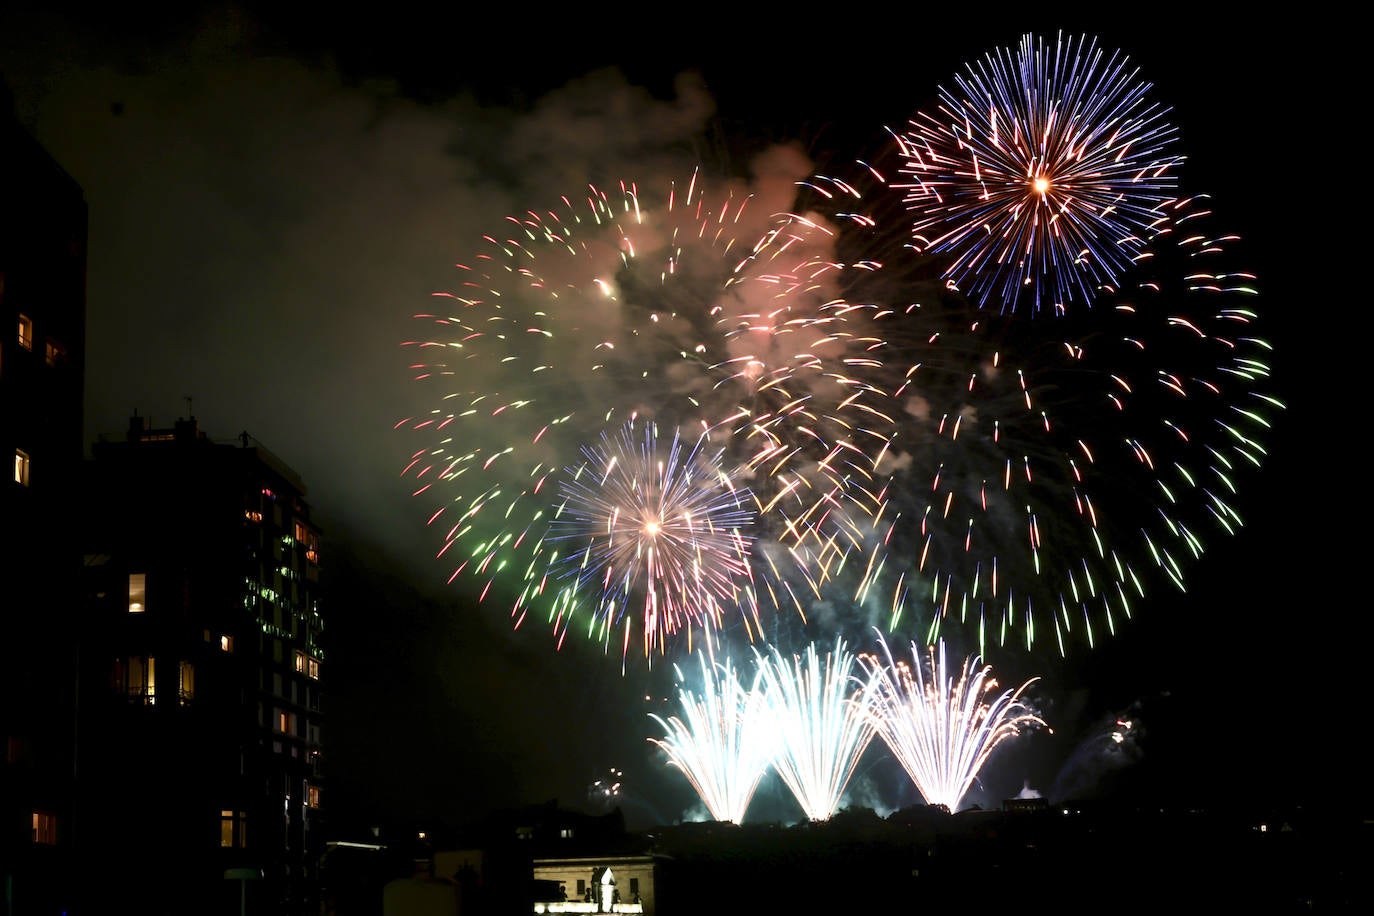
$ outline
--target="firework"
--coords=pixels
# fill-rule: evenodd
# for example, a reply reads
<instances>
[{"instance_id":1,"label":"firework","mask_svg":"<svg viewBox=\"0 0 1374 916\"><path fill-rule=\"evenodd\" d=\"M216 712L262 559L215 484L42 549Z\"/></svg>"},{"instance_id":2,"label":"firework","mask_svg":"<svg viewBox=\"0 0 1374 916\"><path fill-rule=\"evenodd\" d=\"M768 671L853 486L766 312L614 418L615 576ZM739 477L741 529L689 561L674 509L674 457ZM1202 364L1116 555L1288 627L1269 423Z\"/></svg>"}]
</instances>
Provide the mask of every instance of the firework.
<instances>
[{"instance_id":1,"label":"firework","mask_svg":"<svg viewBox=\"0 0 1374 916\"><path fill-rule=\"evenodd\" d=\"M1090 728L1062 762L1053 782L1052 789L1054 799L1091 797L1101 790L1100 780L1137 766L1145 756L1146 729L1142 718L1145 702L1137 700L1127 709L1107 714Z\"/></svg>"},{"instance_id":2,"label":"firework","mask_svg":"<svg viewBox=\"0 0 1374 916\"><path fill-rule=\"evenodd\" d=\"M1258 334L1255 277L1229 266L1237 238L1214 230L1207 198L1182 198L1158 205L1161 218L1118 284L1096 287L1091 307L1057 314L1000 313L980 308L943 282L929 259L914 255L906 235L889 159L862 164L851 177L813 176L788 234L806 239L825 255L793 268L864 348L851 365L856 381L894 424L880 469L882 502L862 536L854 595L860 603L891 599L886 630L919 625L928 644L949 628L970 631L979 646L1052 642L1061 655L1115 631L1154 581L1186 589L1188 567L1202 558L1209 538L1232 535L1243 525L1234 498L1265 457L1264 439L1281 404L1267 393L1269 346Z\"/></svg>"},{"instance_id":3,"label":"firework","mask_svg":"<svg viewBox=\"0 0 1374 916\"><path fill-rule=\"evenodd\" d=\"M400 426L424 438L406 468L452 573L509 602L512 621L546 620L561 646L569 633L650 658L740 635L754 645L865 631L882 614L887 632L918 632L926 645L956 632L978 647L1091 648L1122 624L1156 585L1184 588L1211 541L1241 529L1236 497L1265 458L1265 436L1281 404L1267 393L1269 347L1260 334L1255 278L1231 262L1237 239L1213 228L1208 199L1175 188L1173 130L1125 61L1084 39L1039 42L1028 36L1017 51L996 51L941 93L939 114L918 116L877 158L846 175L809 175L785 204L732 188L710 205L695 178L656 198L628 184L515 218L461 269L464 278L413 348L416 378L438 396Z\"/></svg>"},{"instance_id":4,"label":"firework","mask_svg":"<svg viewBox=\"0 0 1374 916\"><path fill-rule=\"evenodd\" d=\"M725 614L752 607L750 535L754 516L748 492L736 488L729 474L719 465L720 449L706 453L707 437L702 434L687 450L676 434L666 451L660 446L655 423L627 424L615 436L603 435L600 446L584 447L584 462L566 470L559 483L559 503L544 540L550 560L534 595L549 587L563 590L562 603L574 605L580 592L589 592L588 606L605 627L616 627L624 615L636 611L646 655L664 652L666 640L680 629L694 627L708 633L720 626Z\"/></svg>"},{"instance_id":5,"label":"firework","mask_svg":"<svg viewBox=\"0 0 1374 916\"><path fill-rule=\"evenodd\" d=\"M821 658L813 644L808 646L804 654L787 659L777 647L755 654L761 671L767 713L775 743L774 768L801 806L806 817L814 821L827 820L835 813L858 763L875 731L866 707L867 694L856 690L855 657L841 638L836 640L834 649Z\"/></svg>"},{"instance_id":6,"label":"firework","mask_svg":"<svg viewBox=\"0 0 1374 916\"><path fill-rule=\"evenodd\" d=\"M409 342L416 380L435 393L435 405L396 424L423 438L403 472L425 504L452 581L466 576L484 601L493 591L509 602L515 627L535 613L552 627L559 644L574 630L625 655L638 643L649 654L668 652L677 636L689 651L728 614L754 640L760 611L805 615L805 592L817 590L854 539L845 533L879 503L864 489L874 458L856 430L871 426L840 360L845 348L818 315L798 314L762 280L758 239L771 223L750 216L749 195L727 193L719 205L708 206L694 179L655 200L626 185L613 194L596 189L554 211L512 218L508 234L488 237L480 255L460 267L463 283L435 299L451 308L422 316L430 335ZM606 431L638 423L676 432L684 441L710 438L711 461L674 461L652 449L630 456ZM675 529L672 550L647 550L646 526L623 525L672 490L675 506L720 509L729 519L694 517L689 536ZM750 528L734 497L742 493L754 501ZM644 489L660 464L670 477ZM754 571L748 571L745 552L752 542Z\"/></svg>"},{"instance_id":7,"label":"firework","mask_svg":"<svg viewBox=\"0 0 1374 916\"><path fill-rule=\"evenodd\" d=\"M603 776L595 779L588 785L586 794L588 803L595 809L607 811L615 807L620 803L622 796L624 773L616 767L609 767Z\"/></svg>"},{"instance_id":8,"label":"firework","mask_svg":"<svg viewBox=\"0 0 1374 916\"><path fill-rule=\"evenodd\" d=\"M666 753L669 764L683 772L714 820L741 823L757 787L771 764L773 741L758 685L761 674L757 670L747 687L731 663L710 661L703 653L701 660L702 687L699 693L680 687L681 715L664 719L651 712L650 717L666 731L663 737L649 739Z\"/></svg>"},{"instance_id":9,"label":"firework","mask_svg":"<svg viewBox=\"0 0 1374 916\"><path fill-rule=\"evenodd\" d=\"M941 89L938 112L918 114L904 138L904 174L917 247L946 257L945 277L979 304L1010 310L1027 298L1034 309L1091 300L1101 285L1111 283L1131 264L1162 217L1164 205L1177 196L1173 171L1181 158L1171 152L1175 131L1165 120L1168 111L1149 101L1149 89L1119 52L1107 55L1087 38L1061 38L1052 46L1027 34L1016 51L1000 48L955 78L955 89Z\"/></svg>"},{"instance_id":10,"label":"firework","mask_svg":"<svg viewBox=\"0 0 1374 916\"><path fill-rule=\"evenodd\" d=\"M997 746L1030 728L1046 724L1021 698L1035 679L999 694L990 669L976 656L969 656L958 673L948 667L944 642L928 647L925 659L913 641L911 663L895 659L885 640L879 637L882 655L863 655L859 662L868 675L866 689L876 732L902 766L929 805L942 805L954 813Z\"/></svg>"}]
</instances>

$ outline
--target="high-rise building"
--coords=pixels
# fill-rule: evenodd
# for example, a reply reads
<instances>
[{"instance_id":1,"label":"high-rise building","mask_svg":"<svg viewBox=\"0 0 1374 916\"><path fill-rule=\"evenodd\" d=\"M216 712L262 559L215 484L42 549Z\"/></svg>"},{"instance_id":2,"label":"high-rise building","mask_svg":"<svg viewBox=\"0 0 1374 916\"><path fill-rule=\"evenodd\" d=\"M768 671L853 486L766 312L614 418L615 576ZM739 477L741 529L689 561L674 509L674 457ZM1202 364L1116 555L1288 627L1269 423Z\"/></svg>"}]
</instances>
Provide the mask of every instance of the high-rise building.
<instances>
[{"instance_id":1,"label":"high-rise building","mask_svg":"<svg viewBox=\"0 0 1374 916\"><path fill-rule=\"evenodd\" d=\"M94 442L85 482L85 616L82 626L77 754L77 853L87 902L150 913L229 912L318 913L316 869L319 855L322 614L319 606L320 536L296 473L245 433L229 442L209 440L191 417L159 430L135 415L124 438Z\"/></svg>"},{"instance_id":2,"label":"high-rise building","mask_svg":"<svg viewBox=\"0 0 1374 916\"><path fill-rule=\"evenodd\" d=\"M74 517L76 480L82 465L87 209L83 190L18 122L7 87L0 83L0 453L13 470L0 484L0 524L4 534L0 557L0 771L0 915L60 911L68 897L70 854L74 837L72 798L76 657L72 623L79 612L81 553Z\"/></svg>"}]
</instances>

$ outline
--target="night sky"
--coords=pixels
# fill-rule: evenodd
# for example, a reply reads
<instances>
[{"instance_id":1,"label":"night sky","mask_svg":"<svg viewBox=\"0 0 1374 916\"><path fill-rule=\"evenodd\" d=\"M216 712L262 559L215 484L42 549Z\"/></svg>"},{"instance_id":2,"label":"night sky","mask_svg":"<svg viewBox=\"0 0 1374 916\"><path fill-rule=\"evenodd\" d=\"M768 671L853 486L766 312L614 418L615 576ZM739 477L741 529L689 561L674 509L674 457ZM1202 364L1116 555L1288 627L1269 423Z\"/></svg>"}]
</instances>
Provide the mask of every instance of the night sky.
<instances>
[{"instance_id":1,"label":"night sky","mask_svg":"<svg viewBox=\"0 0 1374 916\"><path fill-rule=\"evenodd\" d=\"M453 283L452 267L509 214L549 205L591 183L681 176L700 163L739 167L769 145L792 141L814 158L861 155L883 125L899 127L968 61L1031 32L1089 33L1129 56L1179 129L1186 186L1214 194L1217 209L1246 241L1274 354L1274 392L1285 401L1260 481L1237 499L1247 525L1234 539L1213 539L1184 596L1157 586L1137 618L1087 656L1042 673L1054 731L996 757L979 800L993 805L1019 789L1159 792L1220 801L1271 794L1280 801L1368 801L1338 709L1357 702L1360 588L1345 589L1336 499L1312 500L1312 429L1325 374L1312 371L1318 340L1311 312L1325 297L1295 225L1316 222L1295 193L1274 188L1276 168L1291 151L1294 97L1315 80L1290 48L1303 36L1288 23L1184 22L1188 7L1141 9L1142 21L935 15L904 7L752 16L691 6L562 12L534 27L532 6L445 13L393 3L351 18L328 6L285 14L248 5L186 4L175 19L132 12L65 16L23 1L0 9L0 67L22 121L84 189L90 208L85 438L121 434L134 411L163 426L192 413L210 438L228 440L246 431L300 472L331 547L329 573L348 596L330 614L330 802L343 825L395 818L464 820L488 808L553 799L588 806L587 786L615 767L625 774L621 803L633 822L675 821L694 805L688 789L649 748L645 694L664 696L662 672L621 671L619 654L572 644L556 652L550 633L534 624L512 633L503 612L450 585L401 470L412 447L392 426L424 407L400 346L433 293ZM890 809L917 801L889 760L868 765L853 801ZM1083 758L1118 714L1139 722L1140 741L1109 760ZM776 786L765 786L759 803L792 818Z\"/></svg>"}]
</instances>

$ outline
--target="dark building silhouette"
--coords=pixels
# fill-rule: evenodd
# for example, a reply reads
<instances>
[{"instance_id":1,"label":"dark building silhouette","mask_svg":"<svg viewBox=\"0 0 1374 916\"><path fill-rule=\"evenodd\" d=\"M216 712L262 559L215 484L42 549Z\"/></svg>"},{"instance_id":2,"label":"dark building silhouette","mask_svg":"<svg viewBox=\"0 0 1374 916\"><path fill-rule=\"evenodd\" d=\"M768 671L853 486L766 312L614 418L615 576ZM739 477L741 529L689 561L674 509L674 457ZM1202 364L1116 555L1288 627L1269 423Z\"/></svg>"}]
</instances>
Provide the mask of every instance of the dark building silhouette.
<instances>
[{"instance_id":1,"label":"dark building silhouette","mask_svg":"<svg viewBox=\"0 0 1374 916\"><path fill-rule=\"evenodd\" d=\"M397 913L447 913L453 916L537 916L542 913L619 913L625 916L751 916L762 913L898 913L907 911L1083 914L1160 912L1274 914L1373 912L1367 873L1372 821L1353 812L1276 806L1252 797L1233 807L1209 809L1153 803L1016 800L991 809L972 808L953 813L941 805L916 805L886 815L862 807L843 808L828 820L791 823L678 822L629 833L619 811L594 816L558 808L556 801L495 813L456 830L422 831L401 829L377 836L375 844L339 843L327 858L324 879L330 916L385 916ZM437 894L442 903L422 910L418 903Z\"/></svg>"},{"instance_id":2,"label":"dark building silhouette","mask_svg":"<svg viewBox=\"0 0 1374 916\"><path fill-rule=\"evenodd\" d=\"M64 880L75 838L72 802L76 657L72 623L78 612L81 551L73 518L75 487L82 461L87 209L83 191L17 121L8 89L0 81L0 451L13 468L0 487L0 519L6 532L0 558L0 677L0 741L4 742L0 764L0 914L58 912L68 900L71 883Z\"/></svg>"},{"instance_id":3,"label":"dark building silhouette","mask_svg":"<svg viewBox=\"0 0 1374 916\"><path fill-rule=\"evenodd\" d=\"M77 751L79 866L86 912L200 913L239 912L242 892L252 913L319 913L316 869L320 854L321 609L318 602L320 534L295 473L245 433L230 442L211 441L191 417L159 430L135 415L124 438L92 444L83 511L86 547Z\"/></svg>"},{"instance_id":4,"label":"dark building silhouette","mask_svg":"<svg viewBox=\"0 0 1374 916\"><path fill-rule=\"evenodd\" d=\"M124 438L92 445L90 462L83 459L87 206L82 189L18 122L7 87L0 87L0 444L13 471L0 490L0 517L6 529L0 614L0 915L103 912L186 913L238 912L245 897L252 912L319 912L322 616L318 601L320 535L297 474L245 434L229 444L209 441L192 418L158 430L136 416Z\"/></svg>"}]
</instances>

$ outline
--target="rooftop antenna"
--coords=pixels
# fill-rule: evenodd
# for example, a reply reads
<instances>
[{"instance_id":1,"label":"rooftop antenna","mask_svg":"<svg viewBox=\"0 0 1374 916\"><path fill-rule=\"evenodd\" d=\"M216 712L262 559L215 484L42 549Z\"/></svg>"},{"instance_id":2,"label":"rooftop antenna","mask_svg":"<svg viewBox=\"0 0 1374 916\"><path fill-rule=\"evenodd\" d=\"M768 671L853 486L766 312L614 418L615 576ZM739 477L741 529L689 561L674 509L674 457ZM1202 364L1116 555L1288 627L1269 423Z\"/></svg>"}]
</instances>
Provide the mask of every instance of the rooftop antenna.
<instances>
[{"instance_id":1,"label":"rooftop antenna","mask_svg":"<svg viewBox=\"0 0 1374 916\"><path fill-rule=\"evenodd\" d=\"M188 419L194 417L192 406L192 400L191 396L184 396L187 403L187 413Z\"/></svg>"}]
</instances>

